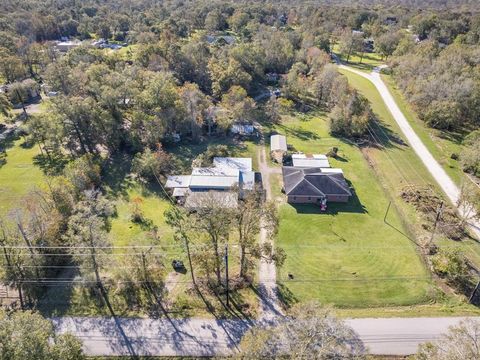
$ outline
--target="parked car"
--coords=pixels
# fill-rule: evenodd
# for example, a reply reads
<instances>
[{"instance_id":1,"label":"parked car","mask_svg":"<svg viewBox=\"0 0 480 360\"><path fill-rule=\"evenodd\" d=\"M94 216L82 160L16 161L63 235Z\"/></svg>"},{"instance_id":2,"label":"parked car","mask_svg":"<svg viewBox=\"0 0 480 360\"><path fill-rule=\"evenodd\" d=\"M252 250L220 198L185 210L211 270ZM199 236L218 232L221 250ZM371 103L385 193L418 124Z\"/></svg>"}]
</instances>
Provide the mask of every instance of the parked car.
<instances>
[{"instance_id":1,"label":"parked car","mask_svg":"<svg viewBox=\"0 0 480 360\"><path fill-rule=\"evenodd\" d=\"M182 261L178 260L177 261L176 259L172 261L172 266L174 270L181 270L185 269L185 267Z\"/></svg>"}]
</instances>

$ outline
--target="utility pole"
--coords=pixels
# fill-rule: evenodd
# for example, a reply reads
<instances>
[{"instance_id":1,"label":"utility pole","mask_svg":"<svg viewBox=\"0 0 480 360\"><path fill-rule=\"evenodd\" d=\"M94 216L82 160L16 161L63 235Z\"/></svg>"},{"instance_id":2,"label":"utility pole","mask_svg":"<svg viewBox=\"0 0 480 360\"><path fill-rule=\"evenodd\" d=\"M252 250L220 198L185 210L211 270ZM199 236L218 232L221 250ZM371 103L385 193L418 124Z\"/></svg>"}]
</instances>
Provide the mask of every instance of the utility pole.
<instances>
[{"instance_id":1,"label":"utility pole","mask_svg":"<svg viewBox=\"0 0 480 360\"><path fill-rule=\"evenodd\" d=\"M440 218L441 214L443 210L444 202L442 201L439 207L438 207L436 216L433 229L432 231L431 238L429 242L429 244L430 246L433 242L438 222Z\"/></svg>"},{"instance_id":2,"label":"utility pole","mask_svg":"<svg viewBox=\"0 0 480 360\"><path fill-rule=\"evenodd\" d=\"M225 260L226 268L225 266L226 274L226 304L228 308L229 306L229 279L228 260L228 242L225 246Z\"/></svg>"},{"instance_id":3,"label":"utility pole","mask_svg":"<svg viewBox=\"0 0 480 360\"><path fill-rule=\"evenodd\" d=\"M478 281L476 286L472 293L471 294L469 298L469 303L472 303L477 292L480 286L480 281Z\"/></svg>"}]
</instances>

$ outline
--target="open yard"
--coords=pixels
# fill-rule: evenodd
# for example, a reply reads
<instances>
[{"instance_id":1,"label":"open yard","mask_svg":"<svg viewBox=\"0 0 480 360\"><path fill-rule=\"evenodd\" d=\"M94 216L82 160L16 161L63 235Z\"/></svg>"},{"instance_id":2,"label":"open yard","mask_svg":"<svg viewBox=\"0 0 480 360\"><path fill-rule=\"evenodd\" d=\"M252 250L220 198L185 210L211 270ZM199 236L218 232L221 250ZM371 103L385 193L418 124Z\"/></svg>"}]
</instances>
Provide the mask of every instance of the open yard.
<instances>
[{"instance_id":1,"label":"open yard","mask_svg":"<svg viewBox=\"0 0 480 360\"><path fill-rule=\"evenodd\" d=\"M281 125L274 126L274 130L287 135L287 143L299 151L311 153L325 153L333 146L339 147L339 160L331 160L332 167L342 168L348 181L355 190L355 195L348 204L329 204L327 213L321 214L316 206L282 204L280 208L280 228L278 236L278 245L287 251L286 265L279 271L279 283L285 302L315 299L326 304L333 304L338 307L360 307L415 304L428 301L432 295L432 285L428 274L396 211L392 208L385 223L384 216L390 201L358 147L342 139L333 138L329 135L327 119L323 114L294 116L285 116Z\"/></svg>"},{"instance_id":2,"label":"open yard","mask_svg":"<svg viewBox=\"0 0 480 360\"><path fill-rule=\"evenodd\" d=\"M30 148L23 146L24 141L21 139L11 142L7 147L5 158L0 153L0 216L5 215L18 203L24 195L37 186L44 186L43 173L39 167L34 165L34 157L39 153L39 149L35 146Z\"/></svg>"},{"instance_id":3,"label":"open yard","mask_svg":"<svg viewBox=\"0 0 480 360\"><path fill-rule=\"evenodd\" d=\"M372 84L367 80L356 74L346 71L341 71L348 79L351 85L363 93L372 103L372 107L379 120L380 124L384 131L378 129L376 133L380 141L386 146L382 150L370 148L367 155L375 170L386 187L392 190L393 199L397 208L402 214L411 233L421 240L430 237L430 233L426 233L422 227L417 214L412 207L407 205L398 196L403 187L410 185L419 186L433 185L440 195L442 192L423 164L406 142L402 134L395 141L395 134L401 134L400 130L390 113L381 100L380 95ZM443 246L455 248L459 247L476 267L480 269L480 246L477 241L467 238L461 241L452 241L437 235L436 240ZM419 135L424 139L426 133L419 131ZM427 147L434 145L426 142ZM455 170L450 169L450 173Z\"/></svg>"},{"instance_id":4,"label":"open yard","mask_svg":"<svg viewBox=\"0 0 480 360\"><path fill-rule=\"evenodd\" d=\"M348 65L353 67L357 69L357 70L369 72L374 68L380 65L384 64L380 54L374 52L370 53L365 52L362 58L361 54L352 54L349 58ZM340 53L338 45L333 47L333 51L339 58L343 62L347 62L347 56Z\"/></svg>"}]
</instances>

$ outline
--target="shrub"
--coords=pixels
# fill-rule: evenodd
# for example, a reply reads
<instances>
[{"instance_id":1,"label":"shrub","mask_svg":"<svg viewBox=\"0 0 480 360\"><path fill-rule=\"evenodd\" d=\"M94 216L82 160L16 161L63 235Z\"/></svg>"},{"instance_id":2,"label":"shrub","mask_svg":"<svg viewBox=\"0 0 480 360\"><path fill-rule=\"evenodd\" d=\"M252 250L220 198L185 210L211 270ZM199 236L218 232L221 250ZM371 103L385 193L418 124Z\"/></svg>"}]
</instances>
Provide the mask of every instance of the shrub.
<instances>
[{"instance_id":1,"label":"shrub","mask_svg":"<svg viewBox=\"0 0 480 360\"><path fill-rule=\"evenodd\" d=\"M164 175L170 171L172 165L171 162L171 156L162 149L161 145L159 145L157 151L153 152L148 148L143 152L137 154L133 160L132 165L132 170L136 175L142 179L147 182L155 182L157 177Z\"/></svg>"},{"instance_id":2,"label":"shrub","mask_svg":"<svg viewBox=\"0 0 480 360\"><path fill-rule=\"evenodd\" d=\"M459 250L455 249L456 250L440 250L436 255L432 256L432 264L434 272L447 280L447 283L463 293L468 293L474 287L474 279L470 272L467 260L463 254Z\"/></svg>"},{"instance_id":3,"label":"shrub","mask_svg":"<svg viewBox=\"0 0 480 360\"><path fill-rule=\"evenodd\" d=\"M477 130L466 137L464 142L465 146L462 151L460 155L461 162L463 170L476 176L480 176L480 131Z\"/></svg>"},{"instance_id":4,"label":"shrub","mask_svg":"<svg viewBox=\"0 0 480 360\"><path fill-rule=\"evenodd\" d=\"M193 162L193 166L198 167L207 167L212 165L213 159L215 157L227 157L232 155L231 152L226 145L209 145L204 153L200 154Z\"/></svg>"}]
</instances>

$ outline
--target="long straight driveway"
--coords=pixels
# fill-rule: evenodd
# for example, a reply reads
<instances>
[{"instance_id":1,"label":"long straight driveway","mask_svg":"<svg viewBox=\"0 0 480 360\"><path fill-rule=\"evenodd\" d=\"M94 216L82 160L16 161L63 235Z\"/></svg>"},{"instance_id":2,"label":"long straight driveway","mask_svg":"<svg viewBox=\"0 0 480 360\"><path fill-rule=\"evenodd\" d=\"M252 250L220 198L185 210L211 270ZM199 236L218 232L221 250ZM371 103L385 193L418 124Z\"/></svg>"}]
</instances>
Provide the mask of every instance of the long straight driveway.
<instances>
[{"instance_id":1,"label":"long straight driveway","mask_svg":"<svg viewBox=\"0 0 480 360\"><path fill-rule=\"evenodd\" d=\"M352 72L365 78L372 82L380 94L387 107L409 143L429 171L452 203L456 206L460 195L460 190L447 174L442 167L432 155L415 132L400 109L387 87L381 78L380 73L380 69L376 69L369 74L356 70L344 65L339 65L340 68ZM480 240L480 222L477 220L469 220L471 232ZM459 208L459 212L463 213L465 209Z\"/></svg>"}]
</instances>

